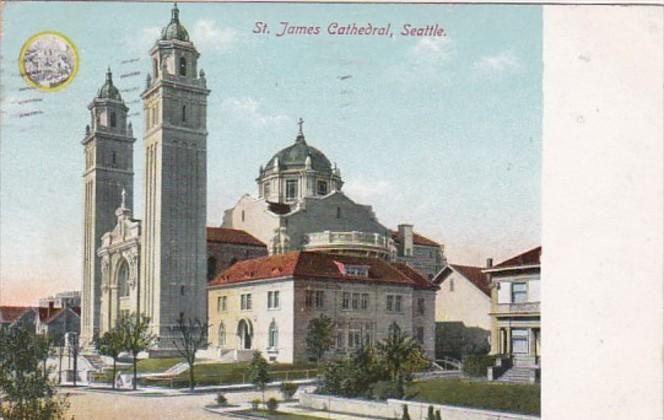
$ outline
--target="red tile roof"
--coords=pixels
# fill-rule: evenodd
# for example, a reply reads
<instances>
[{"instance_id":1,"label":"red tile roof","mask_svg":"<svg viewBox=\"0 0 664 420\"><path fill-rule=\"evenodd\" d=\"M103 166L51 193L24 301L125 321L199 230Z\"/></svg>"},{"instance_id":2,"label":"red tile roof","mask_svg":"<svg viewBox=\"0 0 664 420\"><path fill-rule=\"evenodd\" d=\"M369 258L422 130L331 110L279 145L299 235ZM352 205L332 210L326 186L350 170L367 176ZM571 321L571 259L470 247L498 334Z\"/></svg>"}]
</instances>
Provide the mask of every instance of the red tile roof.
<instances>
[{"instance_id":1,"label":"red tile roof","mask_svg":"<svg viewBox=\"0 0 664 420\"><path fill-rule=\"evenodd\" d=\"M543 247L539 246L535 248L520 254L516 256L506 260L496 265L491 268L499 268L512 267L532 265L540 265L540 257L542 252L542 248Z\"/></svg>"},{"instance_id":2,"label":"red tile roof","mask_svg":"<svg viewBox=\"0 0 664 420\"><path fill-rule=\"evenodd\" d=\"M33 308L29 306L0 306L0 323L12 323L18 319L22 314L28 310Z\"/></svg>"},{"instance_id":3,"label":"red tile roof","mask_svg":"<svg viewBox=\"0 0 664 420\"><path fill-rule=\"evenodd\" d=\"M267 247L264 243L248 233L242 230L218 227L207 227L207 242L217 242L263 247Z\"/></svg>"},{"instance_id":4,"label":"red tile roof","mask_svg":"<svg viewBox=\"0 0 664 420\"><path fill-rule=\"evenodd\" d=\"M295 251L288 253L240 261L223 271L209 284L213 286L230 284L256 280L289 277L304 279L328 279L340 281L354 281L388 283L406 285L418 288L436 288L425 279L426 284L416 276L401 270L395 265L379 259L334 254L310 251ZM369 267L368 277L348 275L343 274L339 269L339 263L346 265L361 265Z\"/></svg>"},{"instance_id":5,"label":"red tile roof","mask_svg":"<svg viewBox=\"0 0 664 420\"><path fill-rule=\"evenodd\" d=\"M417 233L413 232L413 240L414 244L419 245L425 246L440 247L440 244ZM400 243L402 238L399 232L391 230L390 233L392 238L395 242Z\"/></svg>"},{"instance_id":6,"label":"red tile roof","mask_svg":"<svg viewBox=\"0 0 664 420\"><path fill-rule=\"evenodd\" d=\"M489 297L491 293L487 276L482 271L484 267L468 266L453 264L449 264L434 278L433 282L438 285L444 282L445 280L452 271L455 271L471 282L476 287Z\"/></svg>"},{"instance_id":7,"label":"red tile roof","mask_svg":"<svg viewBox=\"0 0 664 420\"><path fill-rule=\"evenodd\" d=\"M413 267L406 263L392 263L397 269L410 278L421 288L427 288L436 287L429 279L419 271Z\"/></svg>"}]
</instances>

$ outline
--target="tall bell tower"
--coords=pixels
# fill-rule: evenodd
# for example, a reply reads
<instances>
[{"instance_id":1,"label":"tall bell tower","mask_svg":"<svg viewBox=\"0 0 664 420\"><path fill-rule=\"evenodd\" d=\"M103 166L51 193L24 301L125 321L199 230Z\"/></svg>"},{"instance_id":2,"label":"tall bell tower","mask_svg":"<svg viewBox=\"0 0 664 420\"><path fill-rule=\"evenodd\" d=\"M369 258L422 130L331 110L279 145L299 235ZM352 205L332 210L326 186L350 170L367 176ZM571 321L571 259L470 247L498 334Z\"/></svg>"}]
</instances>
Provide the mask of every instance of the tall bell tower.
<instances>
[{"instance_id":1,"label":"tall bell tower","mask_svg":"<svg viewBox=\"0 0 664 420\"><path fill-rule=\"evenodd\" d=\"M144 150L145 156L145 212L143 223L141 269L141 312L150 317L154 333L159 336L158 348L168 348L173 346L171 339L175 333L171 329L181 314L186 318L206 320L206 152L207 130L206 126L207 98L210 92L206 87L205 72L196 70L199 54L190 39L187 30L180 22L178 9L176 4L172 10L171 20L151 50L152 68L141 96L144 104L145 118Z\"/></svg>"},{"instance_id":2,"label":"tall bell tower","mask_svg":"<svg viewBox=\"0 0 664 420\"><path fill-rule=\"evenodd\" d=\"M84 147L84 227L83 250L82 291L81 344L87 347L99 332L101 295L101 282L103 266L97 254L103 234L112 230L116 222L115 210L122 197L122 190L126 191L126 204L131 208L133 204L133 145L134 141L131 123L127 121L128 109L112 79L112 74L109 67L104 83L88 107L90 111L90 124L86 126L85 136L81 143Z\"/></svg>"}]
</instances>

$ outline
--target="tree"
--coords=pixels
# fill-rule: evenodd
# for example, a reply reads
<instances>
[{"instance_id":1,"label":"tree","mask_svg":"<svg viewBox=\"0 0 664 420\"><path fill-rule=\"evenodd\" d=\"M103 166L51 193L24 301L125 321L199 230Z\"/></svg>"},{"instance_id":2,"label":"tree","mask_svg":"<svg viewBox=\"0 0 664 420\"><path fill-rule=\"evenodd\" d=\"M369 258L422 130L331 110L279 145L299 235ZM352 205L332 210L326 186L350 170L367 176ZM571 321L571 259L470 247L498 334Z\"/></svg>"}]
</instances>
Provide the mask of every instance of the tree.
<instances>
[{"instance_id":1,"label":"tree","mask_svg":"<svg viewBox=\"0 0 664 420\"><path fill-rule=\"evenodd\" d=\"M22 325L16 325L6 328L0 328L0 395L2 395L2 404L0 404L0 418L21 420L34 419L42 420L63 419L69 405L65 397L56 395L55 389L48 378L49 369L44 370L40 365L49 352L48 340Z\"/></svg>"},{"instance_id":2,"label":"tree","mask_svg":"<svg viewBox=\"0 0 664 420\"><path fill-rule=\"evenodd\" d=\"M189 366L189 386L191 391L195 389L194 370L194 363L197 350L208 345L207 336L207 325L204 325L197 319L185 321L182 313L175 328L180 335L180 340L172 340L178 352L185 360Z\"/></svg>"},{"instance_id":3,"label":"tree","mask_svg":"<svg viewBox=\"0 0 664 420\"><path fill-rule=\"evenodd\" d=\"M323 314L322 313L319 317L311 319L308 324L306 340L306 345L307 353L316 360L317 364L318 364L323 356L331 347L334 343L334 324L332 320Z\"/></svg>"},{"instance_id":4,"label":"tree","mask_svg":"<svg viewBox=\"0 0 664 420\"><path fill-rule=\"evenodd\" d=\"M400 394L403 394L403 387L405 383L411 380L411 374L425 363L424 367L429 364L422 350L412 337L401 332L395 322L390 327L390 333L385 339L378 343L376 347L383 365L388 373L389 378L398 388Z\"/></svg>"},{"instance_id":5,"label":"tree","mask_svg":"<svg viewBox=\"0 0 664 420\"><path fill-rule=\"evenodd\" d=\"M254 351L252 357L248 371L248 375L249 381L255 385L262 393L262 399L264 404L264 391L266 386L270 379L268 368L268 363L262 355L260 351Z\"/></svg>"},{"instance_id":6,"label":"tree","mask_svg":"<svg viewBox=\"0 0 664 420\"><path fill-rule=\"evenodd\" d=\"M105 333L98 339L97 346L100 353L107 356L112 357L113 361L112 376L112 390L116 387L115 381L117 368L116 367L117 360L120 354L125 348L124 332L118 325Z\"/></svg>"},{"instance_id":7,"label":"tree","mask_svg":"<svg viewBox=\"0 0 664 420\"><path fill-rule=\"evenodd\" d=\"M123 348L132 355L133 369L133 389L137 389L137 357L140 352L147 350L151 347L157 337L150 332L150 318L144 315L133 314L123 318L119 321L119 328L121 329L123 337Z\"/></svg>"}]
</instances>

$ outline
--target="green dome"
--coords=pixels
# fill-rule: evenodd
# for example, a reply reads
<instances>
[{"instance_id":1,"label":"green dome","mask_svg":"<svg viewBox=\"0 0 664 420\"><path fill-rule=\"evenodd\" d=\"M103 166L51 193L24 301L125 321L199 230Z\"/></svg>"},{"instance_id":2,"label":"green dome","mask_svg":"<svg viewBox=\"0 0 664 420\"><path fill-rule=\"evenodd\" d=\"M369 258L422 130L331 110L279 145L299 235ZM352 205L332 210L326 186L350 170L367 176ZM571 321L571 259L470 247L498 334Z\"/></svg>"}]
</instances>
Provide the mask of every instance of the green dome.
<instances>
[{"instance_id":1,"label":"green dome","mask_svg":"<svg viewBox=\"0 0 664 420\"><path fill-rule=\"evenodd\" d=\"M265 168L270 169L272 168L276 159L278 159L280 168L285 169L289 169L305 167L307 156L311 158L311 166L314 171L332 171L332 166L329 160L322 152L306 143L304 136L300 133L297 138L295 144L285 148L274 155L268 162Z\"/></svg>"},{"instance_id":2,"label":"green dome","mask_svg":"<svg viewBox=\"0 0 664 420\"><path fill-rule=\"evenodd\" d=\"M111 99L115 100L122 101L122 98L118 89L113 85L112 78L112 73L109 67L106 74L106 79L104 85L100 88L98 92L97 97L101 99Z\"/></svg>"},{"instance_id":3,"label":"green dome","mask_svg":"<svg viewBox=\"0 0 664 420\"><path fill-rule=\"evenodd\" d=\"M170 23L162 30L161 37L162 40L170 40L174 39L189 42L189 36L187 31L183 25L179 21L179 9L177 8L177 4L175 4L172 10L172 17Z\"/></svg>"}]
</instances>

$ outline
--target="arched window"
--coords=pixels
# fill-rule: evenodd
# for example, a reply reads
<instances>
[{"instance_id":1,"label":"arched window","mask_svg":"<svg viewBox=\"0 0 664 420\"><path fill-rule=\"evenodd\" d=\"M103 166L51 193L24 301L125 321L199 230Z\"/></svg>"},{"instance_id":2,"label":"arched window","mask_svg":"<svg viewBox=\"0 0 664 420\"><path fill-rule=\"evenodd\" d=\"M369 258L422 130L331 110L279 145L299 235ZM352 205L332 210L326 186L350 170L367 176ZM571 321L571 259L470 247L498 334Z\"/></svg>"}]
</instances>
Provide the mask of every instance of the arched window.
<instances>
[{"instance_id":1,"label":"arched window","mask_svg":"<svg viewBox=\"0 0 664 420\"><path fill-rule=\"evenodd\" d=\"M118 267L116 277L117 275L117 283L120 297L124 297L129 296L129 286L128 282L129 274L129 268L127 262L123 259L120 263Z\"/></svg>"},{"instance_id":2,"label":"arched window","mask_svg":"<svg viewBox=\"0 0 664 420\"><path fill-rule=\"evenodd\" d=\"M184 57L180 57L179 64L179 74L182 76L186 76L186 66L187 68L186 60Z\"/></svg>"},{"instance_id":3,"label":"arched window","mask_svg":"<svg viewBox=\"0 0 664 420\"><path fill-rule=\"evenodd\" d=\"M218 330L218 346L224 346L226 343L226 331L225 326L223 322L220 322L220 324Z\"/></svg>"},{"instance_id":4,"label":"arched window","mask_svg":"<svg viewBox=\"0 0 664 420\"><path fill-rule=\"evenodd\" d=\"M278 345L278 328L275 321L274 320L270 323L268 335L269 335L269 347L272 348L276 348Z\"/></svg>"},{"instance_id":5,"label":"arched window","mask_svg":"<svg viewBox=\"0 0 664 420\"><path fill-rule=\"evenodd\" d=\"M208 258L207 267L207 276L208 280L212 280L214 277L216 273L217 261L215 257L210 257Z\"/></svg>"},{"instance_id":6,"label":"arched window","mask_svg":"<svg viewBox=\"0 0 664 420\"><path fill-rule=\"evenodd\" d=\"M181 111L181 118L182 122L186 122L186 105L183 105Z\"/></svg>"},{"instance_id":7,"label":"arched window","mask_svg":"<svg viewBox=\"0 0 664 420\"><path fill-rule=\"evenodd\" d=\"M401 329L397 323L395 322L394 322L389 326L388 331L389 335L400 335L401 331Z\"/></svg>"},{"instance_id":8,"label":"arched window","mask_svg":"<svg viewBox=\"0 0 664 420\"><path fill-rule=\"evenodd\" d=\"M116 120L116 116L115 112L111 112L110 117L110 126L112 127L116 127L117 122Z\"/></svg>"}]
</instances>

